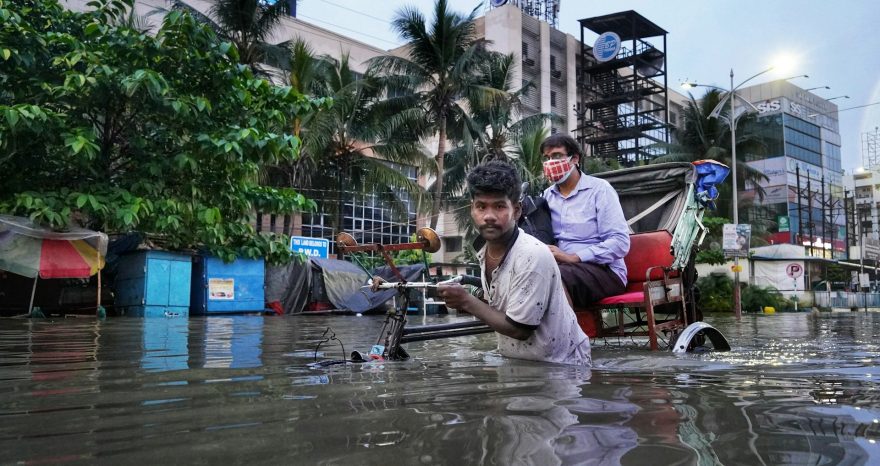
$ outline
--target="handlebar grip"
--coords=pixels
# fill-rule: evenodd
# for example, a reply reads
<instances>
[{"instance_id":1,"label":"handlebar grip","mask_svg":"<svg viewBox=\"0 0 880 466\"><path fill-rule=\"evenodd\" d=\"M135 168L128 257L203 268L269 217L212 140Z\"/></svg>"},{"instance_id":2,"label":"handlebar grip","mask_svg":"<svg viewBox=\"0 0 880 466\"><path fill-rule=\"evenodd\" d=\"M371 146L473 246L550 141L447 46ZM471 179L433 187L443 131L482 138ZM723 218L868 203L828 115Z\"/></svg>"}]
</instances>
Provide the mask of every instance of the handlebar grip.
<instances>
[{"instance_id":1,"label":"handlebar grip","mask_svg":"<svg viewBox=\"0 0 880 466\"><path fill-rule=\"evenodd\" d=\"M469 275L461 275L462 279L460 283L463 285L469 285L477 287L482 287L482 282L480 277Z\"/></svg>"}]
</instances>

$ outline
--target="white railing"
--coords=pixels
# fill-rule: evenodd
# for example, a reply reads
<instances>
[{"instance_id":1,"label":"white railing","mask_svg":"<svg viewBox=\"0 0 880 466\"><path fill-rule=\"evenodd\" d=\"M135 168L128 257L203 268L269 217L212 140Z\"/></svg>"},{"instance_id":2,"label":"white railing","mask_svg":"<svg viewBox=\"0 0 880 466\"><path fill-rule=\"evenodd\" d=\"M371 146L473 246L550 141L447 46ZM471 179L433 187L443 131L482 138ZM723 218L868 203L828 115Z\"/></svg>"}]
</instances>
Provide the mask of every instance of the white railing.
<instances>
[{"instance_id":1,"label":"white railing","mask_svg":"<svg viewBox=\"0 0 880 466\"><path fill-rule=\"evenodd\" d=\"M827 308L842 308L846 309L861 308L875 308L880 307L880 293L872 293L850 292L839 291L823 292L815 291L814 296L815 306Z\"/></svg>"}]
</instances>

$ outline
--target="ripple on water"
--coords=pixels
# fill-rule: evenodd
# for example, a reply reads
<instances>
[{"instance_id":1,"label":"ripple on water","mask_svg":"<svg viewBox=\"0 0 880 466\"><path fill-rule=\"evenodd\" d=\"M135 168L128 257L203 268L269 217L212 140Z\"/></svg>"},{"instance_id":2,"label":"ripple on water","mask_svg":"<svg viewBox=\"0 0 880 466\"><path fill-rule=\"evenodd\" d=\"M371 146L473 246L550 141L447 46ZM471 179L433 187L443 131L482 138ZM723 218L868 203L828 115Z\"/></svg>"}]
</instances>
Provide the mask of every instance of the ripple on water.
<instances>
[{"instance_id":1,"label":"ripple on water","mask_svg":"<svg viewBox=\"0 0 880 466\"><path fill-rule=\"evenodd\" d=\"M877 439L880 400L877 389L880 325L873 313L836 316L797 314L743 317L740 323L725 315L708 318L732 340L733 352L679 355L636 348L621 349L594 341L594 368L588 369L505 359L497 353L495 336L485 335L408 344L411 361L309 366L316 360L340 358L349 351L369 349L382 324L381 318L237 316L183 319L46 319L0 319L0 446L5 462L196 463L296 463L501 464L520 462L536 464L780 464L869 464L879 462ZM418 324L445 321L430 317L412 319ZM337 340L321 343L330 328Z\"/></svg>"}]
</instances>

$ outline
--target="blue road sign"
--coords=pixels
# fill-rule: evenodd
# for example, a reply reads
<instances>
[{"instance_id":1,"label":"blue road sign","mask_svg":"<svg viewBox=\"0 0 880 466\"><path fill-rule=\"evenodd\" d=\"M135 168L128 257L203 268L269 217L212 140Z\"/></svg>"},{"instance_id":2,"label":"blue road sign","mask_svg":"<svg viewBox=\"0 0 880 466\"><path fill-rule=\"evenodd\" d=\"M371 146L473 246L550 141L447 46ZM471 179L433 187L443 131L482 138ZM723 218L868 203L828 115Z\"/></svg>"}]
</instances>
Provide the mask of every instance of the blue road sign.
<instances>
[{"instance_id":1,"label":"blue road sign","mask_svg":"<svg viewBox=\"0 0 880 466\"><path fill-rule=\"evenodd\" d=\"M328 258L329 252L329 239L304 237L298 236L292 236L291 239L290 249L294 252L298 252L310 257Z\"/></svg>"}]
</instances>

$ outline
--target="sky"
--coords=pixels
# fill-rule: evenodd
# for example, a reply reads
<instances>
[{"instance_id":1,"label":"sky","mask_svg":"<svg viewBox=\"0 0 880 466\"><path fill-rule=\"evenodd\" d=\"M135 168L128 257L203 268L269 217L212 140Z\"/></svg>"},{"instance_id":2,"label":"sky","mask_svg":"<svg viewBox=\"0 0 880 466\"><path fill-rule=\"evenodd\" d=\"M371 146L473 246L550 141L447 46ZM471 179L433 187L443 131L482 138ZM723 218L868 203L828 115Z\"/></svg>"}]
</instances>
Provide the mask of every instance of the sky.
<instances>
[{"instance_id":1,"label":"sky","mask_svg":"<svg viewBox=\"0 0 880 466\"><path fill-rule=\"evenodd\" d=\"M803 88L826 86L831 88L811 91L824 98L848 95L850 99L834 99L839 108L842 166L848 172L862 165L862 133L873 132L880 124L880 105L844 110L848 108L880 102L880 1L868 0L621 0L600 2L583 0L561 0L558 29L579 38L581 29L577 20L621 11L634 10L667 31L668 82L672 88L685 80L729 88L729 71L734 70L735 84L780 62L781 56L791 63L786 71L773 70L751 81L749 85L806 73L810 77L793 79L792 83ZM299 0L297 15L300 19L383 49L390 49L403 44L389 23L400 8L408 5L417 6L430 18L434 0ZM479 17L488 9L489 1L449 0L451 9L465 14L478 7ZM591 45L596 35L588 35L586 41Z\"/></svg>"}]
</instances>

